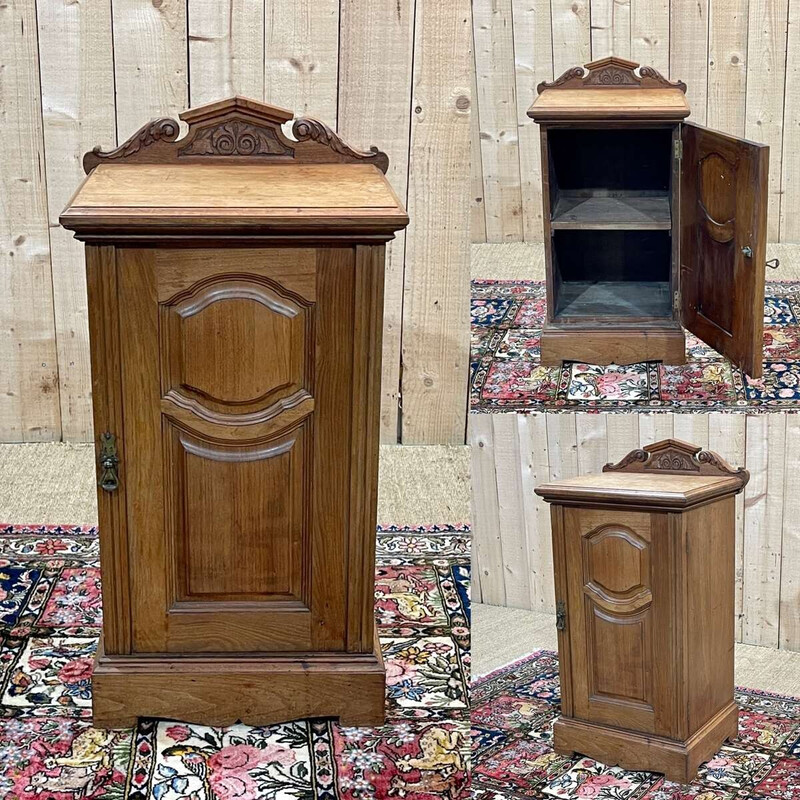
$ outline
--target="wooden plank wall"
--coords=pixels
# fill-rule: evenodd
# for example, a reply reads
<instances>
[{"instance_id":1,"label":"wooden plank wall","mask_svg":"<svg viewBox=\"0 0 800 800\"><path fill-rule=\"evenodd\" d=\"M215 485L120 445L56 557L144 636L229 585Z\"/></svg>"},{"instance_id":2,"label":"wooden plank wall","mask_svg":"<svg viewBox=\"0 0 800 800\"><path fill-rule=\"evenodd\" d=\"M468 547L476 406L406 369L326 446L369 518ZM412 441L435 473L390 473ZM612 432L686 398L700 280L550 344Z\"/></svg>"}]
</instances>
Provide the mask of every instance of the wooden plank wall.
<instances>
[{"instance_id":1,"label":"wooden plank wall","mask_svg":"<svg viewBox=\"0 0 800 800\"><path fill-rule=\"evenodd\" d=\"M556 77L571 66L613 54L656 67L666 75L686 81L693 121L770 145L769 214L769 241L800 242L800 77L800 0L590 0L473 0L473 13L477 111L473 116L473 141L479 142L480 158L472 158L472 238L474 242L542 241L538 138L525 112L535 98L536 84Z\"/></svg>"},{"instance_id":2,"label":"wooden plank wall","mask_svg":"<svg viewBox=\"0 0 800 800\"><path fill-rule=\"evenodd\" d=\"M800 651L800 450L800 416L781 413L754 415L715 412L702 414L600 414L578 413L550 414L469 414L469 440L472 447L474 599L478 602L554 613L554 597L549 507L532 492L535 486L549 480L599 471L608 461L617 461L630 450L672 436L718 452L732 464L746 466L752 475L747 488L736 500L736 633L740 642Z\"/></svg>"},{"instance_id":3,"label":"wooden plank wall","mask_svg":"<svg viewBox=\"0 0 800 800\"><path fill-rule=\"evenodd\" d=\"M57 226L57 217L82 178L81 157L92 146L114 147L147 121L237 93L266 100L324 120L356 146L376 145L390 154L390 181L412 212L412 225L388 247L381 426L383 442L464 443L468 360L470 83L472 30L469 0L377 0L366 4L357 0L152 0L83 0L79 3L14 0L0 5L0 289L0 441L87 440L92 436L86 297L82 247Z\"/></svg>"}]
</instances>

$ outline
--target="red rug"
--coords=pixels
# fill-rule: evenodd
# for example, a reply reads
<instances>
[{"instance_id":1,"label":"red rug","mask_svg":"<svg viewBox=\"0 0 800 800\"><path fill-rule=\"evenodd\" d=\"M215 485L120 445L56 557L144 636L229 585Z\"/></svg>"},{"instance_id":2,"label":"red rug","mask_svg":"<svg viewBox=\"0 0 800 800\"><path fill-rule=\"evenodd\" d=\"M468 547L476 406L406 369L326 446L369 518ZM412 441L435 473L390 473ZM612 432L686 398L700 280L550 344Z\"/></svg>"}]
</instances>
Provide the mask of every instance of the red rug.
<instances>
[{"instance_id":1,"label":"red rug","mask_svg":"<svg viewBox=\"0 0 800 800\"><path fill-rule=\"evenodd\" d=\"M764 377L755 381L694 336L687 334L687 364L665 365L655 362L604 366L567 362L556 368L540 364L540 337L546 313L545 283L528 281L473 280L472 285L471 323L472 327L470 395L473 413L589 411L615 412L656 411L687 412L699 411L743 411L751 413L800 409L800 283L767 282L764 310Z\"/></svg>"},{"instance_id":2,"label":"red rug","mask_svg":"<svg viewBox=\"0 0 800 800\"><path fill-rule=\"evenodd\" d=\"M561 711L557 655L550 651L539 651L476 680L471 689L473 800L514 800L518 798L614 800L728 800L741 799L800 800L800 699L741 688L735 692L740 708L738 739L723 746L713 758L701 766L696 780L689 785L676 785L657 773L624 771L618 767L609 767L585 757L566 758L552 752L552 724Z\"/></svg>"},{"instance_id":3,"label":"red rug","mask_svg":"<svg viewBox=\"0 0 800 800\"><path fill-rule=\"evenodd\" d=\"M324 718L259 727L239 724L220 728L149 719L141 720L135 729L101 730L91 727L91 676L102 611L97 529L84 526L0 526L0 799L5 800L373 800L391 797L424 800L464 797L468 787L469 533L467 526L380 527L377 534L376 615L387 672L386 725L378 728L347 728Z\"/></svg>"}]
</instances>

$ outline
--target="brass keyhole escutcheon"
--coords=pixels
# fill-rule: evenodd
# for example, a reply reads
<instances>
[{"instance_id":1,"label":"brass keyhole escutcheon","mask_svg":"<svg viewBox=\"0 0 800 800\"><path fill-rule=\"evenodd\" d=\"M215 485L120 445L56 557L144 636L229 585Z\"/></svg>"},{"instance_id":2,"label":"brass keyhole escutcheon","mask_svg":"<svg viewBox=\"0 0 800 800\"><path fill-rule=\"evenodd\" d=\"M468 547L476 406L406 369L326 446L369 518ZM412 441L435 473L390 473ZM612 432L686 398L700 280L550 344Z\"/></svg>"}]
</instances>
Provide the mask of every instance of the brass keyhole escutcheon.
<instances>
[{"instance_id":1,"label":"brass keyhole escutcheon","mask_svg":"<svg viewBox=\"0 0 800 800\"><path fill-rule=\"evenodd\" d=\"M99 460L99 464L101 472L98 484L104 491L111 492L115 491L119 485L118 471L119 459L117 454L116 441L116 437L108 431L100 435L101 446Z\"/></svg>"}]
</instances>

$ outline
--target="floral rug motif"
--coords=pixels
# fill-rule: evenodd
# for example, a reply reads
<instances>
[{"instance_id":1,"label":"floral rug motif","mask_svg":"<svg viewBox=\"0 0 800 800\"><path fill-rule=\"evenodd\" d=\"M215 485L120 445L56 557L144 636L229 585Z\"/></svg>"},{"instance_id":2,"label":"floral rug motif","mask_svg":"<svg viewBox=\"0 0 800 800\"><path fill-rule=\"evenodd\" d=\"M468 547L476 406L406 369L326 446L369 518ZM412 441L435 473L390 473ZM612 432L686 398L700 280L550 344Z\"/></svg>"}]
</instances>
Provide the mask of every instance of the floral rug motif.
<instances>
[{"instance_id":1,"label":"floral rug motif","mask_svg":"<svg viewBox=\"0 0 800 800\"><path fill-rule=\"evenodd\" d=\"M755 381L697 338L687 332L687 364L666 366L658 362L600 366L569 362L559 367L547 367L540 364L540 336L546 313L545 283L529 281L473 280L472 285L471 324L471 410L477 412L582 411L746 411L751 413L761 411L800 410L800 283L767 282L764 317L764 377Z\"/></svg>"},{"instance_id":2,"label":"floral rug motif","mask_svg":"<svg viewBox=\"0 0 800 800\"><path fill-rule=\"evenodd\" d=\"M323 718L259 727L240 724L219 728L161 720L141 719L136 729L100 730L91 727L91 673L102 617L97 528L0 525L0 797L6 800L380 800L391 796L411 800L455 799L467 795L469 779L469 530L468 526L379 527L377 532L376 617L387 670L387 724L378 728L348 728Z\"/></svg>"},{"instance_id":3,"label":"floral rug motif","mask_svg":"<svg viewBox=\"0 0 800 800\"><path fill-rule=\"evenodd\" d=\"M472 800L518 800L525 797L543 800L692 800L800 800L800 699L740 688L735 691L740 710L738 739L723 745L716 755L701 766L694 781L687 786L668 781L660 774L643 771L628 771L576 755L571 758L552 752L552 724L561 711L557 654L542 650L475 680L472 686Z\"/></svg>"}]
</instances>

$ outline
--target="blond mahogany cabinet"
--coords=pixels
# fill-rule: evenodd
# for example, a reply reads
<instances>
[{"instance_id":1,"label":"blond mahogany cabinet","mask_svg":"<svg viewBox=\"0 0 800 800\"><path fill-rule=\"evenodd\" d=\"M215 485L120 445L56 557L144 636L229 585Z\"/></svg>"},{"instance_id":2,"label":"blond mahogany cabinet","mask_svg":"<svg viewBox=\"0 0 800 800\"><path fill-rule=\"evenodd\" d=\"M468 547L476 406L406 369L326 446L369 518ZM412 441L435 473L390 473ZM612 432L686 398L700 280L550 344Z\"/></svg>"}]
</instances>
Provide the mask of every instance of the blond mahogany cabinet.
<instances>
[{"instance_id":1,"label":"blond mahogany cabinet","mask_svg":"<svg viewBox=\"0 0 800 800\"><path fill-rule=\"evenodd\" d=\"M112 152L92 151L83 160L88 175L60 219L86 246L105 625L93 679L94 724L127 727L142 715L209 724L265 723L307 716L337 716L350 725L383 721L384 671L374 631L373 602L384 245L409 220L384 175L389 161L382 152L357 152L317 120L296 119L289 138L282 130L292 113L240 97L185 111L186 136L173 119L156 119Z\"/></svg>"},{"instance_id":2,"label":"blond mahogany cabinet","mask_svg":"<svg viewBox=\"0 0 800 800\"><path fill-rule=\"evenodd\" d=\"M750 479L745 469L733 469L718 455L676 440L666 440L632 452L616 465L607 465L601 474L567 479L538 487L535 492L551 504L562 712L553 729L556 752L582 754L610 765L665 773L668 779L686 783L727 738L736 737L738 712L734 697L734 601L735 497Z\"/></svg>"},{"instance_id":3,"label":"blond mahogany cabinet","mask_svg":"<svg viewBox=\"0 0 800 800\"><path fill-rule=\"evenodd\" d=\"M677 364L685 363L684 327L755 377L761 377L768 168L768 147L684 121L690 112L683 82L669 82L653 68L610 56L582 67L571 68L555 81L538 85L538 96L527 113L541 126L544 237L547 275L547 317L541 340L541 363L555 365L565 361L623 364L649 360Z\"/></svg>"}]
</instances>

